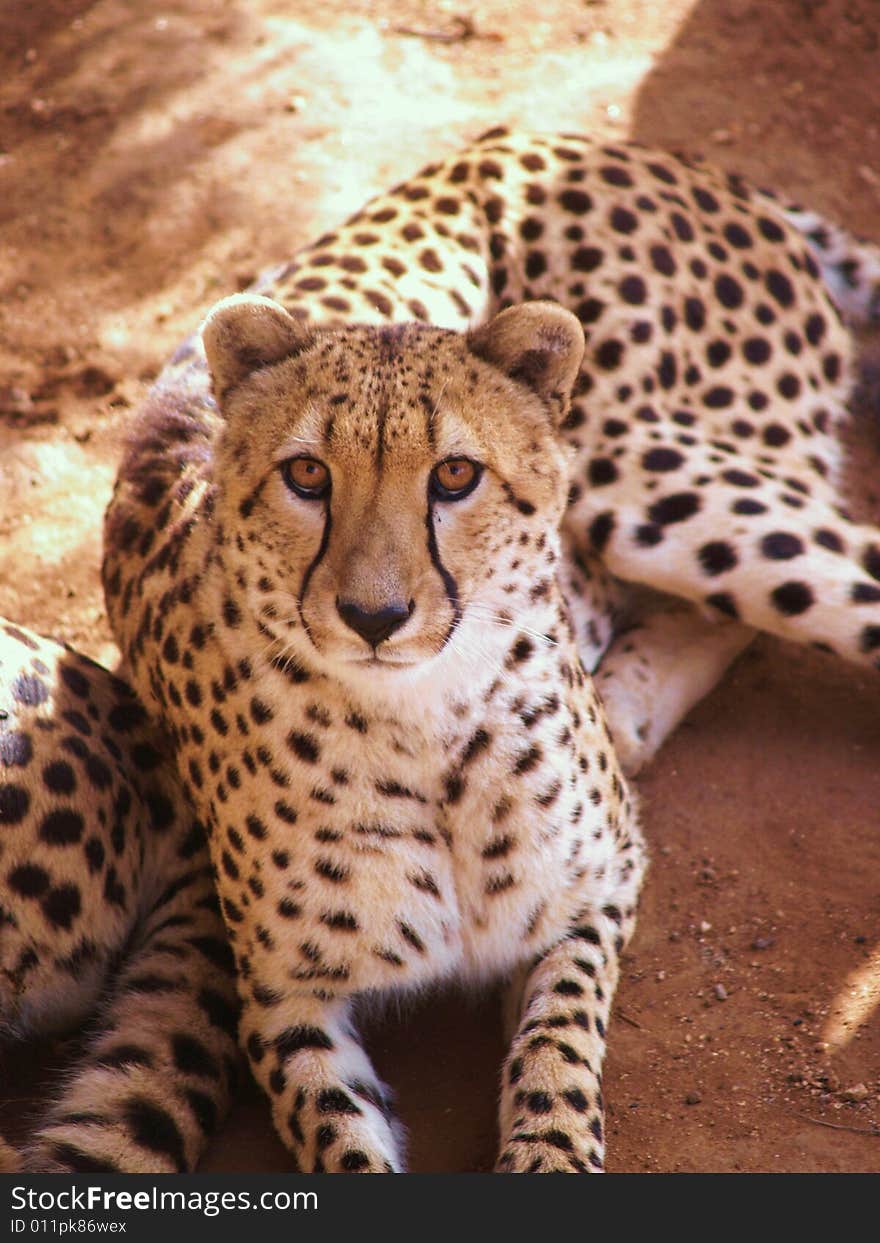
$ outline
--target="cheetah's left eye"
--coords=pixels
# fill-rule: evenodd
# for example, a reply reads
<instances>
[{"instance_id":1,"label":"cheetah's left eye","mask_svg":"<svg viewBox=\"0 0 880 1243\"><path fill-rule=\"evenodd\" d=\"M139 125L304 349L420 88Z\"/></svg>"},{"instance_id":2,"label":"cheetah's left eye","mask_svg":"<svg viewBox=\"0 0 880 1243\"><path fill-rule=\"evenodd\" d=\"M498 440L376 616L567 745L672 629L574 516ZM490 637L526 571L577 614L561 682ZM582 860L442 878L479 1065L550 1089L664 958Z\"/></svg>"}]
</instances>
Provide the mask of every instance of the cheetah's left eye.
<instances>
[{"instance_id":1,"label":"cheetah's left eye","mask_svg":"<svg viewBox=\"0 0 880 1243\"><path fill-rule=\"evenodd\" d=\"M462 456L461 458L449 458L435 466L430 475L430 491L436 499L447 501L456 501L462 499L473 491L480 479L482 472L482 465Z\"/></svg>"},{"instance_id":2,"label":"cheetah's left eye","mask_svg":"<svg viewBox=\"0 0 880 1243\"><path fill-rule=\"evenodd\" d=\"M283 462L280 467L283 480L288 487L298 495L306 499L319 499L326 495L330 486L330 471L320 460L308 457L295 457Z\"/></svg>"}]
</instances>

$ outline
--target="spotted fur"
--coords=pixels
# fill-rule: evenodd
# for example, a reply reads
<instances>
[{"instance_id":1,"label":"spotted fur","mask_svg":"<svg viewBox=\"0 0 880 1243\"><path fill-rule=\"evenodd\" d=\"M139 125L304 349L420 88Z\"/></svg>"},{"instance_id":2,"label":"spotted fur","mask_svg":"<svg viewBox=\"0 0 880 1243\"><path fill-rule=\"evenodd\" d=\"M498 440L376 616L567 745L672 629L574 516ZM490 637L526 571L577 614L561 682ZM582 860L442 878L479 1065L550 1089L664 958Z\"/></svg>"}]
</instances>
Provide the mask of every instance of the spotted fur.
<instances>
[{"instance_id":1,"label":"spotted fur","mask_svg":"<svg viewBox=\"0 0 880 1243\"><path fill-rule=\"evenodd\" d=\"M231 962L212 884L202 828L188 811L162 743L130 689L99 666L72 651L0 619L0 1022L6 1042L73 1028L92 1018L95 1028L75 1069L67 1076L21 1159L30 1171L175 1172L194 1169L209 1136L223 1118L236 1063L236 1003Z\"/></svg>"},{"instance_id":2,"label":"spotted fur","mask_svg":"<svg viewBox=\"0 0 880 1243\"><path fill-rule=\"evenodd\" d=\"M841 255L816 259L815 225L715 170L634 146L602 147L573 136L541 138L499 130L385 195L259 282L256 295L223 302L162 375L135 427L107 519L104 577L109 613L137 691L170 732L185 791L205 823L239 975L245 1049L299 1168L358 1171L402 1168L401 1142L387 1096L356 1037L357 998L419 987L445 977L517 979L521 986L502 1086L500 1170L589 1170L602 1167L601 1059L620 951L631 928L644 854L619 759L634 770L758 628L876 665L880 648L880 539L845 516L837 480L852 344L828 289ZM436 490L436 467L450 458L478 464L475 486L458 501ZM327 473L323 493L301 492L293 465L304 459ZM613 749L589 675L602 659L599 677L617 746Z\"/></svg>"}]
</instances>

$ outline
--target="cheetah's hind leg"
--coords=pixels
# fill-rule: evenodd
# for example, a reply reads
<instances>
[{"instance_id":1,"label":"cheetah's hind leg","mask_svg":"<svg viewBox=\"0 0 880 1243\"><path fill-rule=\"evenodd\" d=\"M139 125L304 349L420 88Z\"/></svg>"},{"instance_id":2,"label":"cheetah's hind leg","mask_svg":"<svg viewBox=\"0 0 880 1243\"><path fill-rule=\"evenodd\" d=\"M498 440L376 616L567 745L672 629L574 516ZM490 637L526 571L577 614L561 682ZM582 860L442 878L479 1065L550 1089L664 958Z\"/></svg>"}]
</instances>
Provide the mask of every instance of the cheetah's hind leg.
<instances>
[{"instance_id":1,"label":"cheetah's hind leg","mask_svg":"<svg viewBox=\"0 0 880 1243\"><path fill-rule=\"evenodd\" d=\"M734 622L711 617L686 601L614 578L599 559L579 548L570 530L563 530L566 570L562 580L569 616L581 661L600 691L619 758L626 775L635 775L653 756L690 709L715 686L733 660L751 640L755 631Z\"/></svg>"},{"instance_id":2,"label":"cheetah's hind leg","mask_svg":"<svg viewBox=\"0 0 880 1243\"><path fill-rule=\"evenodd\" d=\"M593 676L601 696L619 760L626 774L633 777L649 762L688 712L715 687L736 657L750 644L756 632L747 626L706 616L689 602L633 586L626 614Z\"/></svg>"},{"instance_id":3,"label":"cheetah's hind leg","mask_svg":"<svg viewBox=\"0 0 880 1243\"><path fill-rule=\"evenodd\" d=\"M151 902L95 1024L95 1032L24 1154L24 1168L37 1172L83 1172L172 1173L192 1171L226 1113L239 1066L236 1040L238 1011L231 954L225 938L205 849L186 837L175 844L163 876L164 888Z\"/></svg>"},{"instance_id":4,"label":"cheetah's hind leg","mask_svg":"<svg viewBox=\"0 0 880 1243\"><path fill-rule=\"evenodd\" d=\"M125 684L86 658L0 619L0 819L4 846L0 862L0 1032L7 1041L74 1029L91 1020L93 1032L23 1154L24 1167L33 1172L163 1172L193 1169L212 1130L224 1114L236 1060L236 998L232 962L214 892L206 844L143 708Z\"/></svg>"}]
</instances>

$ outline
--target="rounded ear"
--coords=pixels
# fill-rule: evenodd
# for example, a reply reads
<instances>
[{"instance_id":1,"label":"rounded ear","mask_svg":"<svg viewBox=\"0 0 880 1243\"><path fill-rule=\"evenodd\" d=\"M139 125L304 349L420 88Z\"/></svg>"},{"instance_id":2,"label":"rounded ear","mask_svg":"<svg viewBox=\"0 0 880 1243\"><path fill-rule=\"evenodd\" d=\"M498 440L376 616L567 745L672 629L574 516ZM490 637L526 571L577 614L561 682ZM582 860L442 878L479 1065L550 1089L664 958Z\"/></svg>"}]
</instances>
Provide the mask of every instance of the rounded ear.
<instances>
[{"instance_id":1,"label":"rounded ear","mask_svg":"<svg viewBox=\"0 0 880 1243\"><path fill-rule=\"evenodd\" d=\"M566 414L571 394L584 354L585 342L582 326L574 315L555 303L536 301L516 305L500 313L485 326L468 335L469 349L480 358L498 368L510 377L532 389L552 409L557 422Z\"/></svg>"},{"instance_id":2,"label":"rounded ear","mask_svg":"<svg viewBox=\"0 0 880 1243\"><path fill-rule=\"evenodd\" d=\"M209 314L202 327L202 337L215 396L219 404L247 376L260 368L298 354L309 348L314 340L310 331L291 316L283 307L267 298L255 295L241 294L231 296L218 303Z\"/></svg>"}]
</instances>

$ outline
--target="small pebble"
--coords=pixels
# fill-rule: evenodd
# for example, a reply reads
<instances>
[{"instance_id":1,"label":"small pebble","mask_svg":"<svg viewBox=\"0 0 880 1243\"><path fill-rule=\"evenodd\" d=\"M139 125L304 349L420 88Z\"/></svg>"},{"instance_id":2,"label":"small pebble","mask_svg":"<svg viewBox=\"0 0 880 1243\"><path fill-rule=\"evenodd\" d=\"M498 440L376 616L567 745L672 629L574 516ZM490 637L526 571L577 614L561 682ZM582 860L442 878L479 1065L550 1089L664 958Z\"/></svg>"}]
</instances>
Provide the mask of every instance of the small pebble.
<instances>
[{"instance_id":1,"label":"small pebble","mask_svg":"<svg viewBox=\"0 0 880 1243\"><path fill-rule=\"evenodd\" d=\"M689 1106L694 1106L700 1104L702 1099L700 1093L694 1091L688 1093L685 1098L685 1104Z\"/></svg>"},{"instance_id":2,"label":"small pebble","mask_svg":"<svg viewBox=\"0 0 880 1243\"><path fill-rule=\"evenodd\" d=\"M839 1092L840 1099L847 1102L860 1103L870 1098L872 1094L865 1084L861 1082Z\"/></svg>"},{"instance_id":3,"label":"small pebble","mask_svg":"<svg viewBox=\"0 0 880 1243\"><path fill-rule=\"evenodd\" d=\"M771 936L772 937L760 937L755 939L751 944L751 949L755 951L762 951L771 948L775 943L775 938Z\"/></svg>"},{"instance_id":4,"label":"small pebble","mask_svg":"<svg viewBox=\"0 0 880 1243\"><path fill-rule=\"evenodd\" d=\"M718 1001L724 1001L728 999L728 994L723 984L717 982L714 986L714 994Z\"/></svg>"}]
</instances>

